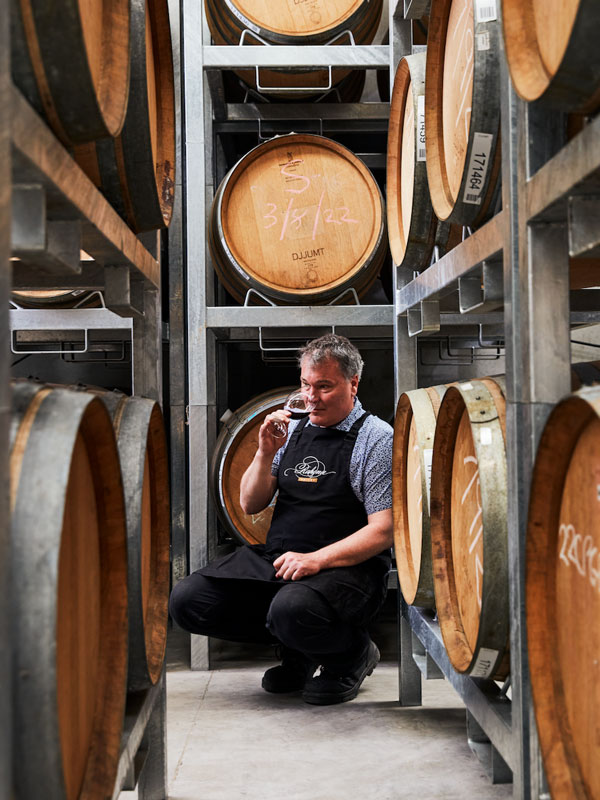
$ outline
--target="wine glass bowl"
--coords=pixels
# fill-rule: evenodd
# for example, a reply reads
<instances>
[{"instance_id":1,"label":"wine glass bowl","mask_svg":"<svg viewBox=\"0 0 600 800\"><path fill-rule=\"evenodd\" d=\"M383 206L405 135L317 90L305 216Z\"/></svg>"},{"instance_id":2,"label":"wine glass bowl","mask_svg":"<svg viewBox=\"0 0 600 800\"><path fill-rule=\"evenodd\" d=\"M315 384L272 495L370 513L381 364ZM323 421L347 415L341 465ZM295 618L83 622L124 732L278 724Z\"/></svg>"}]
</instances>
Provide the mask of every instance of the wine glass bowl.
<instances>
[{"instance_id":1,"label":"wine glass bowl","mask_svg":"<svg viewBox=\"0 0 600 800\"><path fill-rule=\"evenodd\" d=\"M291 419L299 420L309 415L315 408L315 403L311 401L306 390L300 388L290 393L284 403L283 410L289 412ZM271 421L271 433L276 438L282 438L287 437L288 427L287 423L277 420Z\"/></svg>"}]
</instances>

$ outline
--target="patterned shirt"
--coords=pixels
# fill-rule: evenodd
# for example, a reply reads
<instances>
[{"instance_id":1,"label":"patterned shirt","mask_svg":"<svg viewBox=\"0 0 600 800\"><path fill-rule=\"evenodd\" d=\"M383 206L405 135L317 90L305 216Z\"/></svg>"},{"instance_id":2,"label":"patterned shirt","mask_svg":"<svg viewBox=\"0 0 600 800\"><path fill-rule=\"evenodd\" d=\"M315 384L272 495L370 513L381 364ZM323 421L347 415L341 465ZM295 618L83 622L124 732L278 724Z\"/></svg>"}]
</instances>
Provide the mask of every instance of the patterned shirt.
<instances>
[{"instance_id":1,"label":"patterned shirt","mask_svg":"<svg viewBox=\"0 0 600 800\"><path fill-rule=\"evenodd\" d=\"M392 504L392 490L391 475L393 430L390 424L371 414L364 422L358 433L351 457L349 470L351 486L358 500L364 504L367 515L390 508ZM364 411L361 402L356 397L354 408L346 418L333 427L347 432ZM278 475L280 461L289 441L289 437L300 421L291 419L288 429L288 439L285 445L278 450L274 458L271 470L273 477ZM307 425L314 424L308 421Z\"/></svg>"}]
</instances>

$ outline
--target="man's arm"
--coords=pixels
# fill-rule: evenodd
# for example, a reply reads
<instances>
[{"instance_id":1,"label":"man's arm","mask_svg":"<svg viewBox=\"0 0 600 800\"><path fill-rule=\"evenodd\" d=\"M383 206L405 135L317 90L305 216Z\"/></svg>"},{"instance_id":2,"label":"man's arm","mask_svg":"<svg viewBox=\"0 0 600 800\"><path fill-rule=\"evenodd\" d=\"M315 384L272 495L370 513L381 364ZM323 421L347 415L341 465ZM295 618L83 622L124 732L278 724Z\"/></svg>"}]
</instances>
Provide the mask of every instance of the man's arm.
<instances>
[{"instance_id":1,"label":"man's arm","mask_svg":"<svg viewBox=\"0 0 600 800\"><path fill-rule=\"evenodd\" d=\"M272 435L270 423L275 420L289 424L290 414L282 410L278 410L266 416L264 421L259 430L258 439L258 448L253 460L242 477L240 485L240 505L246 514L257 513L267 507L272 499L277 487L277 478L271 474L271 468L275 454L286 441L286 438L277 438Z\"/></svg>"},{"instance_id":2,"label":"man's arm","mask_svg":"<svg viewBox=\"0 0 600 800\"><path fill-rule=\"evenodd\" d=\"M361 563L391 546L393 542L392 509L390 508L368 515L367 525L341 540L311 553L286 552L272 563L276 570L276 576L288 580L297 580L317 573L326 568L349 566Z\"/></svg>"}]
</instances>

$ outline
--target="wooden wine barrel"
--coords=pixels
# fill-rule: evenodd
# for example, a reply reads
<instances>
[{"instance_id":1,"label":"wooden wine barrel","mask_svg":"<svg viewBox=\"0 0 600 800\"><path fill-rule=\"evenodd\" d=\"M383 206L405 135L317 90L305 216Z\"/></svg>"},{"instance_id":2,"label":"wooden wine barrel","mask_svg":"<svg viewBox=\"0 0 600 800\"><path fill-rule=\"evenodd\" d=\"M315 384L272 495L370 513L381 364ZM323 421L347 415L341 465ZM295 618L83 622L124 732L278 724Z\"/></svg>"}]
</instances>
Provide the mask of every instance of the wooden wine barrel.
<instances>
[{"instance_id":1,"label":"wooden wine barrel","mask_svg":"<svg viewBox=\"0 0 600 800\"><path fill-rule=\"evenodd\" d=\"M432 207L428 187L425 148L425 79L426 53L419 53L401 59L396 72L391 101L387 151L387 222L390 247L395 263L413 268L414 264L428 265L433 251L437 220Z\"/></svg>"},{"instance_id":2,"label":"wooden wine barrel","mask_svg":"<svg viewBox=\"0 0 600 800\"><path fill-rule=\"evenodd\" d=\"M134 232L138 233L168 226L172 215L174 199L175 175L174 71L167 0L131 0L131 80L126 118L120 135L115 138L99 140L75 149L75 157L79 164Z\"/></svg>"},{"instance_id":3,"label":"wooden wine barrel","mask_svg":"<svg viewBox=\"0 0 600 800\"><path fill-rule=\"evenodd\" d=\"M147 398L126 396L120 393L95 390L104 402L111 416L117 440L126 504L128 561L129 631L129 652L128 689L134 691L145 688L155 683L161 675L166 647L168 613L167 609L170 584L170 517L168 456L163 417L159 404Z\"/></svg>"},{"instance_id":4,"label":"wooden wine barrel","mask_svg":"<svg viewBox=\"0 0 600 800\"><path fill-rule=\"evenodd\" d=\"M491 13L495 4L476 3L472 0L432 0L428 34L426 78L425 123L429 189L435 213L440 219L464 225L478 225L494 213L500 190L500 68L499 64L500 24L492 12L487 18L484 13L488 8Z\"/></svg>"},{"instance_id":5,"label":"wooden wine barrel","mask_svg":"<svg viewBox=\"0 0 600 800\"><path fill-rule=\"evenodd\" d=\"M435 386L403 393L399 399L395 416L392 469L394 543L399 581L404 599L408 604L431 608L435 606L431 553L431 525L429 503L431 471L436 420L442 398L446 390L446 386Z\"/></svg>"},{"instance_id":6,"label":"wooden wine barrel","mask_svg":"<svg viewBox=\"0 0 600 800\"><path fill-rule=\"evenodd\" d=\"M100 400L88 394L17 381L12 385L12 415L10 439L10 490L13 581L18 590L13 594L14 708L13 742L16 789L20 800L36 800L41 796L71 800L112 797L119 759L127 680L127 543L125 509L118 452L109 415Z\"/></svg>"},{"instance_id":7,"label":"wooden wine barrel","mask_svg":"<svg viewBox=\"0 0 600 800\"><path fill-rule=\"evenodd\" d=\"M309 4L283 0L274 5L254 0L205 0L206 17L215 45L238 45L244 29L251 34L245 33L244 43L250 45L272 44L300 46L304 45L349 44L348 30L352 33L356 44L371 44L378 28L382 10L382 0L341 0L335 3L314 2ZM236 74L250 87L277 97L308 98L323 94L329 86L329 70L319 69L272 70L260 68L258 79L255 70L236 70ZM336 86L351 73L349 69L337 68L331 72L331 84ZM292 91L296 88L306 91Z\"/></svg>"},{"instance_id":8,"label":"wooden wine barrel","mask_svg":"<svg viewBox=\"0 0 600 800\"><path fill-rule=\"evenodd\" d=\"M221 183L213 201L209 232L209 242L215 268L222 283L235 299L242 301L248 289L256 289L281 304L311 304L328 302L349 288L354 288L360 296L366 292L376 279L386 254L387 240L382 196L373 176L363 163L344 146L323 137L307 134L290 134L272 139L254 148L236 164Z\"/></svg>"},{"instance_id":9,"label":"wooden wine barrel","mask_svg":"<svg viewBox=\"0 0 600 800\"><path fill-rule=\"evenodd\" d=\"M598 754L600 619L600 516L598 512L600 493L600 386L584 388L562 401L551 412L540 440L532 477L526 548L526 610L529 663L536 720L546 775L553 800L590 799L600 797L600 761Z\"/></svg>"},{"instance_id":10,"label":"wooden wine barrel","mask_svg":"<svg viewBox=\"0 0 600 800\"><path fill-rule=\"evenodd\" d=\"M58 137L67 145L86 142L105 136L116 136L123 126L129 93L129 63L130 57L129 0L113 0L109 3L77 0L60 0L50 3L40 0L11 0L11 60L13 81L38 112L43 115Z\"/></svg>"},{"instance_id":11,"label":"wooden wine barrel","mask_svg":"<svg viewBox=\"0 0 600 800\"><path fill-rule=\"evenodd\" d=\"M97 292L90 292L86 290L78 289L74 290L70 289L52 289L50 290L20 290L11 292L11 299L17 306L28 308L70 308L79 307L84 308L97 307L101 304Z\"/></svg>"},{"instance_id":12,"label":"wooden wine barrel","mask_svg":"<svg viewBox=\"0 0 600 800\"><path fill-rule=\"evenodd\" d=\"M593 112L600 104L600 53L598 49L597 37L600 24L600 9L596 0L503 0L502 12L505 49L512 82L518 94L527 101L539 100L547 105L566 111Z\"/></svg>"},{"instance_id":13,"label":"wooden wine barrel","mask_svg":"<svg viewBox=\"0 0 600 800\"><path fill-rule=\"evenodd\" d=\"M247 514L241 509L239 497L241 477L253 459L258 447L258 432L266 415L282 407L287 396L294 387L283 387L266 392L248 401L227 418L217 440L211 461L210 474L210 485L219 518L228 533L241 544L264 544L270 526L274 505L274 501L264 510L256 514Z\"/></svg>"},{"instance_id":14,"label":"wooden wine barrel","mask_svg":"<svg viewBox=\"0 0 600 800\"><path fill-rule=\"evenodd\" d=\"M443 639L451 663L458 672L484 678L504 678L509 672L509 626L507 532L507 475L505 441L505 405L502 378L485 378L458 384L447 389L439 410L435 435L432 467L430 509L435 601Z\"/></svg>"}]
</instances>

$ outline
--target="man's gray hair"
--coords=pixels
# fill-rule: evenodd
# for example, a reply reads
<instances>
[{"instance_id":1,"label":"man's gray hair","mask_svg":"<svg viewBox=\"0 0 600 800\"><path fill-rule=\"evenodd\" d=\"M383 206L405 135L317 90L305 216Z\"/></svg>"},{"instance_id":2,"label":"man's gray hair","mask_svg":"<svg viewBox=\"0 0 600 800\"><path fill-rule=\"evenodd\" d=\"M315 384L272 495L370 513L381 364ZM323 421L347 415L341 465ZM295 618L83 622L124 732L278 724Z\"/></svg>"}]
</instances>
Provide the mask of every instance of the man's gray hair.
<instances>
[{"instance_id":1,"label":"man's gray hair","mask_svg":"<svg viewBox=\"0 0 600 800\"><path fill-rule=\"evenodd\" d=\"M301 367L304 360L314 366L331 359L337 362L344 377L349 380L356 374L360 380L364 363L358 350L346 337L335 334L327 334L310 342L298 350L298 362Z\"/></svg>"}]
</instances>

